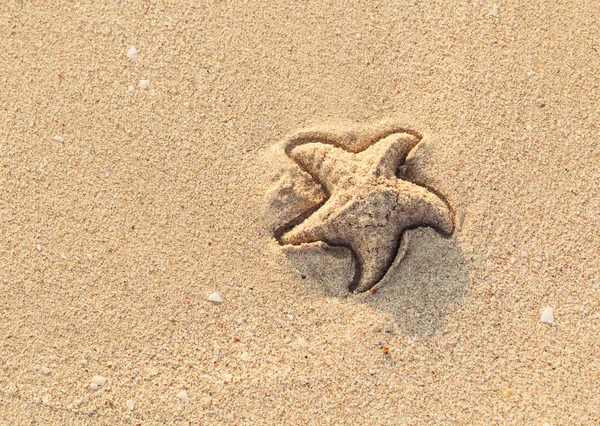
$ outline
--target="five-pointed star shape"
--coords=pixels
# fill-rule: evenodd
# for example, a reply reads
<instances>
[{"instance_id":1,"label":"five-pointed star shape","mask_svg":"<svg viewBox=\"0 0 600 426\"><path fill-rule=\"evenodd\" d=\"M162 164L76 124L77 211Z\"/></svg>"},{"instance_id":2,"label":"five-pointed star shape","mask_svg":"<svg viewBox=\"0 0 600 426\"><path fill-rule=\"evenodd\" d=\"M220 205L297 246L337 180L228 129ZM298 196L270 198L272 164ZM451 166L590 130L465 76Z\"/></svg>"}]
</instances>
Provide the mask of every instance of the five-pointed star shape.
<instances>
[{"instance_id":1,"label":"five-pointed star shape","mask_svg":"<svg viewBox=\"0 0 600 426\"><path fill-rule=\"evenodd\" d=\"M354 253L356 272L349 289L356 292L366 291L378 283L385 275L393 263L405 230L428 225L447 237L451 235L454 228L453 215L448 205L437 195L423 187L397 177L396 171L419 141L415 136L405 133L394 133L375 143L363 151L355 154L330 144L322 143L306 143L293 148L289 154L294 161L318 183L322 185L327 197L326 201L310 216L281 236L281 243L297 245L322 241L329 245L347 247Z\"/></svg>"}]
</instances>

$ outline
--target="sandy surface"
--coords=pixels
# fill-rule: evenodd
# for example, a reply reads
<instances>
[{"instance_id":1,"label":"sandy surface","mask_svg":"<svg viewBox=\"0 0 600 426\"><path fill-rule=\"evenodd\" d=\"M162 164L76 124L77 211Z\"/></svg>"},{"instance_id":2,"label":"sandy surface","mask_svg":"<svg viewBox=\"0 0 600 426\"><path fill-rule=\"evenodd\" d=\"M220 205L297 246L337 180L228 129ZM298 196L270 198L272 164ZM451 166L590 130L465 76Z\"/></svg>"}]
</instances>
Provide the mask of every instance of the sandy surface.
<instances>
[{"instance_id":1,"label":"sandy surface","mask_svg":"<svg viewBox=\"0 0 600 426\"><path fill-rule=\"evenodd\" d=\"M600 6L597 1L503 2L325 2L90 2L9 0L0 7L0 394L0 424L337 424L420 425L470 424L595 425L600 417L600 278L599 274L600 150L598 136L600 84ZM272 149L292 132L324 123L374 123L384 119L397 120L426 136L408 166L419 179L443 193L456 211L456 233L446 240L430 229L411 230L407 254L373 293L334 298L328 288L350 280L345 253L287 256L270 232L277 215L264 207L283 157ZM545 307L554 307L556 326L539 322ZM108 382L95 391L90 388L93 376L103 376ZM296 273L297 264L310 265L306 280ZM213 291L221 294L221 305L206 300ZM127 58L129 47L136 46L140 56ZM140 90L139 80L150 80L149 88ZM176 397L184 389L190 404Z\"/></svg>"}]
</instances>

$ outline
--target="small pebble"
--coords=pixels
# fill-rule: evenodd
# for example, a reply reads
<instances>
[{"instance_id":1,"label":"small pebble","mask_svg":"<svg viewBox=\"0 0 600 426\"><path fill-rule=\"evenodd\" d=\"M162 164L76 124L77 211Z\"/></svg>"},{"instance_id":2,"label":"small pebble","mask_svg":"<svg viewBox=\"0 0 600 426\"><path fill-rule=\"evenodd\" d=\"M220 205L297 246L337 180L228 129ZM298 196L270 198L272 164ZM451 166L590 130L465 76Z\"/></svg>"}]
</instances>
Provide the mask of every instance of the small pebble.
<instances>
[{"instance_id":1,"label":"small pebble","mask_svg":"<svg viewBox=\"0 0 600 426\"><path fill-rule=\"evenodd\" d=\"M223 373L223 377L225 381L226 382L228 383L232 381L233 377L231 374L229 374L225 373L224 375Z\"/></svg>"},{"instance_id":2,"label":"small pebble","mask_svg":"<svg viewBox=\"0 0 600 426\"><path fill-rule=\"evenodd\" d=\"M148 89L150 85L150 80L140 80L139 85L141 90L142 89Z\"/></svg>"},{"instance_id":3,"label":"small pebble","mask_svg":"<svg viewBox=\"0 0 600 426\"><path fill-rule=\"evenodd\" d=\"M290 314L287 315L287 316L290 321L293 321L294 320L294 316Z\"/></svg>"},{"instance_id":4,"label":"small pebble","mask_svg":"<svg viewBox=\"0 0 600 426\"><path fill-rule=\"evenodd\" d=\"M208 408L212 405L212 399L209 397L207 397L203 399L202 403L203 407Z\"/></svg>"},{"instance_id":5,"label":"small pebble","mask_svg":"<svg viewBox=\"0 0 600 426\"><path fill-rule=\"evenodd\" d=\"M503 391L503 397L507 399L512 397L513 393L513 390L509 388Z\"/></svg>"},{"instance_id":6,"label":"small pebble","mask_svg":"<svg viewBox=\"0 0 600 426\"><path fill-rule=\"evenodd\" d=\"M76 406L80 406L83 402L81 399L77 399L74 401L74 405Z\"/></svg>"},{"instance_id":7,"label":"small pebble","mask_svg":"<svg viewBox=\"0 0 600 426\"><path fill-rule=\"evenodd\" d=\"M212 302L219 303L223 302L222 301L222 299L219 294L215 292L208 296L208 300Z\"/></svg>"},{"instance_id":8,"label":"small pebble","mask_svg":"<svg viewBox=\"0 0 600 426\"><path fill-rule=\"evenodd\" d=\"M249 356L248 352L243 352L240 357L240 359L244 361L248 361L250 360L250 356Z\"/></svg>"},{"instance_id":9,"label":"small pebble","mask_svg":"<svg viewBox=\"0 0 600 426\"><path fill-rule=\"evenodd\" d=\"M131 400L126 400L126 406L127 406L129 410L133 410L134 408L134 402Z\"/></svg>"},{"instance_id":10,"label":"small pebble","mask_svg":"<svg viewBox=\"0 0 600 426\"><path fill-rule=\"evenodd\" d=\"M127 52L127 57L132 58L134 58L138 56L138 52L135 46L132 46Z\"/></svg>"},{"instance_id":11,"label":"small pebble","mask_svg":"<svg viewBox=\"0 0 600 426\"><path fill-rule=\"evenodd\" d=\"M304 349L307 349L309 345L308 344L308 343L304 338L300 337L297 342L300 347Z\"/></svg>"},{"instance_id":12,"label":"small pebble","mask_svg":"<svg viewBox=\"0 0 600 426\"><path fill-rule=\"evenodd\" d=\"M492 16L498 16L499 10L497 5L495 4L494 4L490 12L488 13Z\"/></svg>"},{"instance_id":13,"label":"small pebble","mask_svg":"<svg viewBox=\"0 0 600 426\"><path fill-rule=\"evenodd\" d=\"M47 375L51 374L50 373L50 369L47 367L42 367L41 370L42 374Z\"/></svg>"},{"instance_id":14,"label":"small pebble","mask_svg":"<svg viewBox=\"0 0 600 426\"><path fill-rule=\"evenodd\" d=\"M54 141L61 143L65 142L64 141L64 138L60 136L55 136L53 137Z\"/></svg>"},{"instance_id":15,"label":"small pebble","mask_svg":"<svg viewBox=\"0 0 600 426\"><path fill-rule=\"evenodd\" d=\"M91 383L93 384L90 384L90 389L93 391L95 391L99 389L99 385L95 383Z\"/></svg>"},{"instance_id":16,"label":"small pebble","mask_svg":"<svg viewBox=\"0 0 600 426\"><path fill-rule=\"evenodd\" d=\"M186 391L184 390L185 391L180 391L176 396L182 401L187 404L189 404L190 400L190 399L188 396Z\"/></svg>"},{"instance_id":17,"label":"small pebble","mask_svg":"<svg viewBox=\"0 0 600 426\"><path fill-rule=\"evenodd\" d=\"M42 247L41 248L41 244L37 244L36 249L39 251L41 251Z\"/></svg>"},{"instance_id":18,"label":"small pebble","mask_svg":"<svg viewBox=\"0 0 600 426\"><path fill-rule=\"evenodd\" d=\"M536 74L536 72L534 71L530 71L527 73L528 77L534 77Z\"/></svg>"},{"instance_id":19,"label":"small pebble","mask_svg":"<svg viewBox=\"0 0 600 426\"><path fill-rule=\"evenodd\" d=\"M551 307L546 307L542 314L541 321L541 322L546 323L553 325L555 325L555 322L553 312L553 308Z\"/></svg>"},{"instance_id":20,"label":"small pebble","mask_svg":"<svg viewBox=\"0 0 600 426\"><path fill-rule=\"evenodd\" d=\"M49 402L49 398L46 394L42 399L43 403L47 404Z\"/></svg>"},{"instance_id":21,"label":"small pebble","mask_svg":"<svg viewBox=\"0 0 600 426\"><path fill-rule=\"evenodd\" d=\"M88 366L89 363L88 362L86 359L85 359L81 360L82 367L83 366Z\"/></svg>"},{"instance_id":22,"label":"small pebble","mask_svg":"<svg viewBox=\"0 0 600 426\"><path fill-rule=\"evenodd\" d=\"M95 384L100 387L105 385L107 381L107 379L101 376L94 376L92 379L92 384Z\"/></svg>"},{"instance_id":23,"label":"small pebble","mask_svg":"<svg viewBox=\"0 0 600 426\"><path fill-rule=\"evenodd\" d=\"M132 85L131 84L128 88L128 90L130 93L134 93L135 91L135 87Z\"/></svg>"}]
</instances>

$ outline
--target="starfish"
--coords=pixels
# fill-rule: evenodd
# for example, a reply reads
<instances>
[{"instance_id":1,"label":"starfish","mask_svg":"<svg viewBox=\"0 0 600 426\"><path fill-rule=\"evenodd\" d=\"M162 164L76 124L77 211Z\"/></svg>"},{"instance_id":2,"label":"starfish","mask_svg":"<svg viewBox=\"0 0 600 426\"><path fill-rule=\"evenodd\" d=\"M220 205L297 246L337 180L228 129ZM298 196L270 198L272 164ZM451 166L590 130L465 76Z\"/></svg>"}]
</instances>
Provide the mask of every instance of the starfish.
<instances>
[{"instance_id":1,"label":"starfish","mask_svg":"<svg viewBox=\"0 0 600 426\"><path fill-rule=\"evenodd\" d=\"M350 249L354 256L356 269L355 275L349 286L349 291L360 292L368 290L381 281L394 262L406 230L424 226L431 227L444 236L450 236L454 229L453 214L446 202L429 189L398 177L396 172L419 141L417 137L407 133L394 133L378 141L359 153L352 153L329 143L309 142L296 146L288 154L326 193L326 200L308 217L281 236L280 241L284 244L299 245L306 243L324 242L331 246L341 246Z\"/></svg>"}]
</instances>

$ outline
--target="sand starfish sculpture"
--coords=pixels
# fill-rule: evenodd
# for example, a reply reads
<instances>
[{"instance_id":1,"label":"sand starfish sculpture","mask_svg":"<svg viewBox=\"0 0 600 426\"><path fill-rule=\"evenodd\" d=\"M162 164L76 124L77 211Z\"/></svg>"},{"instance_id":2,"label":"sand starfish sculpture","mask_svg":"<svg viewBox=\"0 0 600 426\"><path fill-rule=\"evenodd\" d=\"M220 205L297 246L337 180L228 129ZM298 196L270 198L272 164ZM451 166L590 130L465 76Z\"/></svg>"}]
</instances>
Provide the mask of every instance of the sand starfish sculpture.
<instances>
[{"instance_id":1,"label":"sand starfish sculpture","mask_svg":"<svg viewBox=\"0 0 600 426\"><path fill-rule=\"evenodd\" d=\"M356 270L354 278L349 287L349 291L362 292L370 289L382 279L394 262L406 230L423 226L430 226L444 236L450 236L454 230L453 214L446 202L427 188L397 177L396 172L419 141L417 137L407 133L394 133L378 141L360 153L352 153L331 144L316 142L305 143L290 149L289 156L322 187L326 195L325 201L308 217L281 236L280 243L296 245L321 241L329 245L347 247L354 255Z\"/></svg>"}]
</instances>

